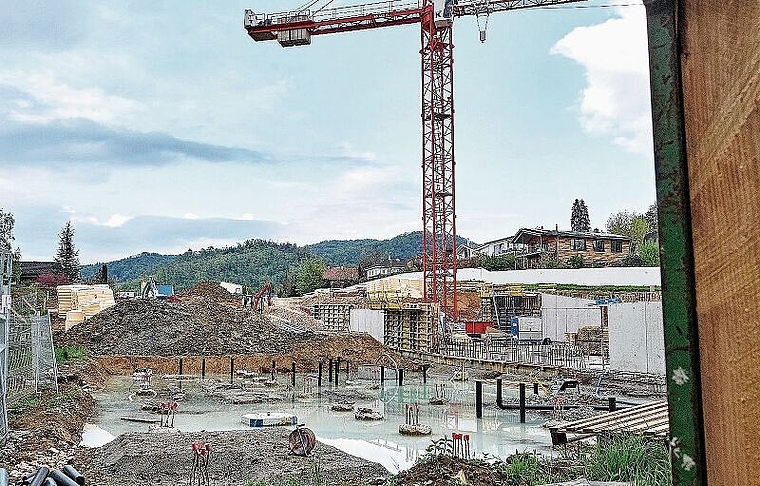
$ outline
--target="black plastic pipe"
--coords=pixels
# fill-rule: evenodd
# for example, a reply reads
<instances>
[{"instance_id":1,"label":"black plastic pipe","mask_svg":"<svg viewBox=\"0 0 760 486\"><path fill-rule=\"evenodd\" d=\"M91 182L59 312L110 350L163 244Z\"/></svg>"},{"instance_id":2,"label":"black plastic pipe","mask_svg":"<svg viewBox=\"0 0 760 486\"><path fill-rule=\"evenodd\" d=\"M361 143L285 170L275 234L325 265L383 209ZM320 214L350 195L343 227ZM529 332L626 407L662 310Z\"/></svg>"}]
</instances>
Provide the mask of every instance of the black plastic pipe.
<instances>
[{"instance_id":1,"label":"black plastic pipe","mask_svg":"<svg viewBox=\"0 0 760 486\"><path fill-rule=\"evenodd\" d=\"M329 360L328 369L328 373L329 383L332 384L333 382L333 360L331 357Z\"/></svg>"},{"instance_id":2,"label":"black plastic pipe","mask_svg":"<svg viewBox=\"0 0 760 486\"><path fill-rule=\"evenodd\" d=\"M398 386L402 386L403 384L403 369L398 369Z\"/></svg>"},{"instance_id":3,"label":"black plastic pipe","mask_svg":"<svg viewBox=\"0 0 760 486\"><path fill-rule=\"evenodd\" d=\"M525 407L526 403L525 404L526 396L526 390L525 383L519 383L519 411L520 423L525 423L526 419Z\"/></svg>"},{"instance_id":4,"label":"black plastic pipe","mask_svg":"<svg viewBox=\"0 0 760 486\"><path fill-rule=\"evenodd\" d=\"M502 391L502 379L497 377L496 382L496 400L497 406L501 406L503 400Z\"/></svg>"},{"instance_id":5,"label":"black plastic pipe","mask_svg":"<svg viewBox=\"0 0 760 486\"><path fill-rule=\"evenodd\" d=\"M39 468L34 476L30 478L29 482L29 486L42 486L43 482L47 477L50 471L49 468L43 466L43 467Z\"/></svg>"},{"instance_id":6,"label":"black plastic pipe","mask_svg":"<svg viewBox=\"0 0 760 486\"><path fill-rule=\"evenodd\" d=\"M347 360L346 363L346 379L349 380L350 378L350 361Z\"/></svg>"},{"instance_id":7,"label":"black plastic pipe","mask_svg":"<svg viewBox=\"0 0 760 486\"><path fill-rule=\"evenodd\" d=\"M179 373L177 373L181 376L183 373L183 358L180 357L179 360Z\"/></svg>"},{"instance_id":8,"label":"black plastic pipe","mask_svg":"<svg viewBox=\"0 0 760 486\"><path fill-rule=\"evenodd\" d=\"M385 380L385 368L384 366L380 366L380 376L381 386L382 386Z\"/></svg>"},{"instance_id":9,"label":"black plastic pipe","mask_svg":"<svg viewBox=\"0 0 760 486\"><path fill-rule=\"evenodd\" d=\"M475 405L476 411L476 418L478 419L482 418L483 414L482 407L483 409L483 401L482 392L483 394L482 386L482 382L478 380L475 383L475 389L476 401Z\"/></svg>"},{"instance_id":10,"label":"black plastic pipe","mask_svg":"<svg viewBox=\"0 0 760 486\"><path fill-rule=\"evenodd\" d=\"M337 356L335 366L335 385L338 386L339 384L339 375L341 358Z\"/></svg>"},{"instance_id":11,"label":"black plastic pipe","mask_svg":"<svg viewBox=\"0 0 760 486\"><path fill-rule=\"evenodd\" d=\"M66 465L62 468L62 472L72 479L81 486L85 486L85 477L78 472L72 465Z\"/></svg>"},{"instance_id":12,"label":"black plastic pipe","mask_svg":"<svg viewBox=\"0 0 760 486\"><path fill-rule=\"evenodd\" d=\"M58 486L78 486L78 484L72 479L66 475L61 471L57 469L50 470L50 472L48 477L53 479Z\"/></svg>"},{"instance_id":13,"label":"black plastic pipe","mask_svg":"<svg viewBox=\"0 0 760 486\"><path fill-rule=\"evenodd\" d=\"M533 391L534 395L538 395L539 393L539 384L538 382L534 382L533 385Z\"/></svg>"},{"instance_id":14,"label":"black plastic pipe","mask_svg":"<svg viewBox=\"0 0 760 486\"><path fill-rule=\"evenodd\" d=\"M234 357L230 357L230 383L234 382L233 381L234 369Z\"/></svg>"},{"instance_id":15,"label":"black plastic pipe","mask_svg":"<svg viewBox=\"0 0 760 486\"><path fill-rule=\"evenodd\" d=\"M292 386L295 387L296 381L296 363L294 362L292 362L292 369L291 367L292 375Z\"/></svg>"},{"instance_id":16,"label":"black plastic pipe","mask_svg":"<svg viewBox=\"0 0 760 486\"><path fill-rule=\"evenodd\" d=\"M318 388L321 388L322 386L323 365L323 364L320 360L318 367Z\"/></svg>"},{"instance_id":17,"label":"black plastic pipe","mask_svg":"<svg viewBox=\"0 0 760 486\"><path fill-rule=\"evenodd\" d=\"M202 360L201 373L202 379L205 379L206 369L206 360L204 357Z\"/></svg>"}]
</instances>

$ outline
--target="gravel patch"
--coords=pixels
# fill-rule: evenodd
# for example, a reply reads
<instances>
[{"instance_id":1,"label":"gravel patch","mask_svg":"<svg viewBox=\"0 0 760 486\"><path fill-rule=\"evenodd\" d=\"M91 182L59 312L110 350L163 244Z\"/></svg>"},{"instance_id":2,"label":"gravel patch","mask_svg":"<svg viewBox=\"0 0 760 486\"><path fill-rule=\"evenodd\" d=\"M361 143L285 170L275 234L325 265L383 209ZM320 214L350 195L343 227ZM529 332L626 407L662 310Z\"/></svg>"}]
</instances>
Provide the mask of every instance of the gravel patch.
<instances>
[{"instance_id":1,"label":"gravel patch","mask_svg":"<svg viewBox=\"0 0 760 486\"><path fill-rule=\"evenodd\" d=\"M262 430L184 433L178 431L147 433L132 433L124 434L103 447L88 451L90 459L88 463L86 476L90 485L133 486L137 484L185 484L189 479L192 457L190 446L192 442L205 442L211 445L212 451L208 468L212 486L242 485L263 480L274 483L284 483L290 478L296 478L305 484L316 484L318 479L325 485L336 485L365 483L373 478L389 476L387 472L381 465L345 453L335 448L318 442L310 457L288 455L287 439L292 429L279 427Z\"/></svg>"}]
</instances>

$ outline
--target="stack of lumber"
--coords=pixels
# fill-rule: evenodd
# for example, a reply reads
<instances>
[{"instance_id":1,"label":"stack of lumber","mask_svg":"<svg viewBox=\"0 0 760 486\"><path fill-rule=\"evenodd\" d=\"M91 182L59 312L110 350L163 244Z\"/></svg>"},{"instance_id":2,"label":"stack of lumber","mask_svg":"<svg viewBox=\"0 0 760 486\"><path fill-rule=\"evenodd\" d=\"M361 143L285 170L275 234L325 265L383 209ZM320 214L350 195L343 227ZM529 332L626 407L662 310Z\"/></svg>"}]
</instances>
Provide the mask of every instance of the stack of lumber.
<instances>
[{"instance_id":1,"label":"stack of lumber","mask_svg":"<svg viewBox=\"0 0 760 486\"><path fill-rule=\"evenodd\" d=\"M422 298L422 281L417 279L406 279L394 277L389 277L369 282L366 285L367 294L370 299L377 300L383 300L401 297L420 299Z\"/></svg>"},{"instance_id":2,"label":"stack of lumber","mask_svg":"<svg viewBox=\"0 0 760 486\"><path fill-rule=\"evenodd\" d=\"M95 315L105 309L115 305L114 295L109 286L104 284L98 285L66 285L57 287L58 305L58 312L61 316L65 315L65 329L67 330L74 326Z\"/></svg>"}]
</instances>

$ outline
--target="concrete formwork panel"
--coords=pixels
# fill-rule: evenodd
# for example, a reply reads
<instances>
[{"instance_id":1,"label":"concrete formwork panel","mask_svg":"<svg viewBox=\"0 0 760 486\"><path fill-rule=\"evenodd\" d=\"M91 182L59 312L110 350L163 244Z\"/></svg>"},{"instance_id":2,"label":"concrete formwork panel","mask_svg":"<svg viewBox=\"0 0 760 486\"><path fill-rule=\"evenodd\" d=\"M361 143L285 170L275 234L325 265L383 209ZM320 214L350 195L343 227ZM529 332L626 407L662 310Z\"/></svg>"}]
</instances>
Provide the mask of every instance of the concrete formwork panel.
<instances>
[{"instance_id":1,"label":"concrete formwork panel","mask_svg":"<svg viewBox=\"0 0 760 486\"><path fill-rule=\"evenodd\" d=\"M663 325L662 302L639 302L633 303L614 304L609 306L609 348L610 368L619 370L659 374L665 374L665 359Z\"/></svg>"},{"instance_id":2,"label":"concrete formwork panel","mask_svg":"<svg viewBox=\"0 0 760 486\"><path fill-rule=\"evenodd\" d=\"M556 341L567 341L565 334L577 332L579 328L590 326L600 327L601 323L601 312L599 307L591 304L592 300L541 293L541 300L542 304L541 312L543 327L543 336Z\"/></svg>"},{"instance_id":3,"label":"concrete formwork panel","mask_svg":"<svg viewBox=\"0 0 760 486\"><path fill-rule=\"evenodd\" d=\"M362 309L351 309L350 314L350 332L358 332L367 333L378 341L382 343L384 339L384 313L382 310Z\"/></svg>"}]
</instances>

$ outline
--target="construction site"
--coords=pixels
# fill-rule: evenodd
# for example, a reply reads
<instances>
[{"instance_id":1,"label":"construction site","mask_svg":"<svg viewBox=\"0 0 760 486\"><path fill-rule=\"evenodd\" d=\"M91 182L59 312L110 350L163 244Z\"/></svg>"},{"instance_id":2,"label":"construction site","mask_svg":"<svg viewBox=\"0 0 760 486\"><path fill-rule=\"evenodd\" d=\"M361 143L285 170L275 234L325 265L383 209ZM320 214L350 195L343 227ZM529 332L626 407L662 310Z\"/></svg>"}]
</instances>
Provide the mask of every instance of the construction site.
<instances>
[{"instance_id":1,"label":"construction site","mask_svg":"<svg viewBox=\"0 0 760 486\"><path fill-rule=\"evenodd\" d=\"M59 486L159 484L288 486L359 485L461 485L602 486L726 484L756 484L758 399L757 380L757 320L750 314L758 273L756 224L758 180L756 166L760 67L757 45L758 6L691 1L645 0L656 177L659 267L613 266L624 247L630 251L632 241L611 233L608 256L598 232L570 232L566 255L593 247L600 268L540 267L552 232L539 227L528 234L524 270L490 270L458 267L454 164L454 22L466 16L477 22L480 42L485 42L489 16L530 8L559 9L584 0L395 0L343 6L316 0L290 11L242 11L246 39L291 48L308 46L322 35L413 25L420 27L422 232L418 272L401 273L338 288L318 288L295 297L277 297L272 281L252 290L242 284L205 279L180 288L142 274L139 291L117 292L109 283L20 284L11 244L0 248L0 485ZM129 219L115 213L102 227ZM717 235L743 244L717 244ZM560 230L551 241L560 255Z\"/></svg>"}]
</instances>

